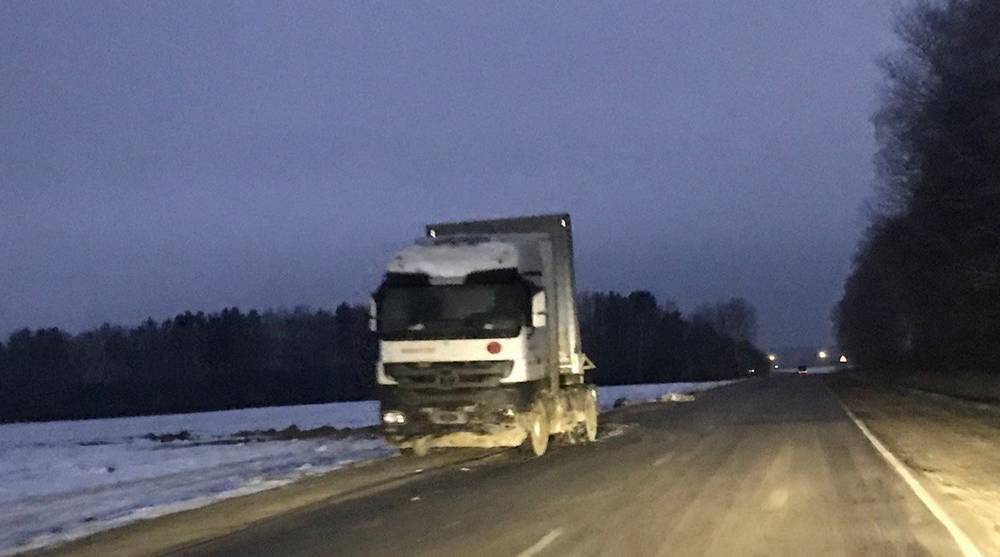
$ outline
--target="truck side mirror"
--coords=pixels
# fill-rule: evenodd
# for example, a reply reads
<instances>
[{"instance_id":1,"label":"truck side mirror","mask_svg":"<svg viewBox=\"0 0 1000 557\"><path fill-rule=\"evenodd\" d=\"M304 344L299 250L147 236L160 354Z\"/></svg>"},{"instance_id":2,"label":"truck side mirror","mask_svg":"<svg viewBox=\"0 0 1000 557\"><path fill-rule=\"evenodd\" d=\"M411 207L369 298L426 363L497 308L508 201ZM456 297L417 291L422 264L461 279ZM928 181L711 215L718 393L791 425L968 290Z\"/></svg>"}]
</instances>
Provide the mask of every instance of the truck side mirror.
<instances>
[{"instance_id":1,"label":"truck side mirror","mask_svg":"<svg viewBox=\"0 0 1000 557\"><path fill-rule=\"evenodd\" d=\"M371 298L369 307L368 324L371 332L377 332L378 325L377 320L377 306L375 300Z\"/></svg>"},{"instance_id":2,"label":"truck side mirror","mask_svg":"<svg viewBox=\"0 0 1000 557\"><path fill-rule=\"evenodd\" d=\"M546 305L546 296L545 291L538 291L532 296L531 307L532 327L536 328L545 327L547 322Z\"/></svg>"}]
</instances>

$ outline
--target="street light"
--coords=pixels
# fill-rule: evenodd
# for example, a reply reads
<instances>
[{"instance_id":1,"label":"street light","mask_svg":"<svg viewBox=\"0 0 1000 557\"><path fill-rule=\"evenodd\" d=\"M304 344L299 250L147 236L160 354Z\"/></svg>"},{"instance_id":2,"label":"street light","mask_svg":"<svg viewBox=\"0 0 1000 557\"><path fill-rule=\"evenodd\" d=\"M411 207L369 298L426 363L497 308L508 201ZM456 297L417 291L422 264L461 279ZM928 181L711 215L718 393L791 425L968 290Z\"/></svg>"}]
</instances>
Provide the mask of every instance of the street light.
<instances>
[{"instance_id":1,"label":"street light","mask_svg":"<svg viewBox=\"0 0 1000 557\"><path fill-rule=\"evenodd\" d=\"M768 357L769 361L773 362L776 361L777 357L775 354L769 354Z\"/></svg>"},{"instance_id":2,"label":"street light","mask_svg":"<svg viewBox=\"0 0 1000 557\"><path fill-rule=\"evenodd\" d=\"M819 359L826 359L828 356L827 352L823 350L819 350L818 355Z\"/></svg>"}]
</instances>

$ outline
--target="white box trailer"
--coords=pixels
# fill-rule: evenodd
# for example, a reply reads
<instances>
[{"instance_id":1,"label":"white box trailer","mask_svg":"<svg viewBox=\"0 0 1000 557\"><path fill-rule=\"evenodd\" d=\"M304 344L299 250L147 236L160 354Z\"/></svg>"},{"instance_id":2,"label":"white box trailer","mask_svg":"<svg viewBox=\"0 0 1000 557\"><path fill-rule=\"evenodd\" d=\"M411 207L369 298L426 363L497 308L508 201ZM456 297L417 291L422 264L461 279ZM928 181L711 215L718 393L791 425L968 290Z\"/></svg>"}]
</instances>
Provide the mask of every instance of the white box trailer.
<instances>
[{"instance_id":1,"label":"white box trailer","mask_svg":"<svg viewBox=\"0 0 1000 557\"><path fill-rule=\"evenodd\" d=\"M524 445L538 455L544 454L551 434L572 442L595 439L597 431L596 388L585 383L584 372L593 367L582 350L576 308L571 219L565 214L436 224L426 226L426 237L395 255L389 263L383 283L373 297L373 327L380 335L380 357L377 370L384 433L389 443L420 454L433 447L477 446L483 447Z\"/></svg>"}]
</instances>

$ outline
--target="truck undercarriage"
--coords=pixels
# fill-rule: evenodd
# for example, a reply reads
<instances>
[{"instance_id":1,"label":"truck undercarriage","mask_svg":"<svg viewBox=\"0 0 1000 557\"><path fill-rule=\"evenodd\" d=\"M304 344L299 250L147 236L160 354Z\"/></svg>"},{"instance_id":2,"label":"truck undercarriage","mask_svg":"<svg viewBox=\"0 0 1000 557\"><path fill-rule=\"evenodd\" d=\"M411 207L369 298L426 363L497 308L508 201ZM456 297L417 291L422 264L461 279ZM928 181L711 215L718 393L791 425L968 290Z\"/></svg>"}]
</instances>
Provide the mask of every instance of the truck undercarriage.
<instances>
[{"instance_id":1,"label":"truck undercarriage","mask_svg":"<svg viewBox=\"0 0 1000 557\"><path fill-rule=\"evenodd\" d=\"M549 435L557 435L563 440L572 443L596 438L597 407L595 389L585 385L566 386L553 394L545 380L500 387L480 388L457 387L453 388L419 388L383 386L380 393L384 437L394 446L420 454L437 447L475 447L482 448L523 446L537 454L545 453Z\"/></svg>"}]
</instances>

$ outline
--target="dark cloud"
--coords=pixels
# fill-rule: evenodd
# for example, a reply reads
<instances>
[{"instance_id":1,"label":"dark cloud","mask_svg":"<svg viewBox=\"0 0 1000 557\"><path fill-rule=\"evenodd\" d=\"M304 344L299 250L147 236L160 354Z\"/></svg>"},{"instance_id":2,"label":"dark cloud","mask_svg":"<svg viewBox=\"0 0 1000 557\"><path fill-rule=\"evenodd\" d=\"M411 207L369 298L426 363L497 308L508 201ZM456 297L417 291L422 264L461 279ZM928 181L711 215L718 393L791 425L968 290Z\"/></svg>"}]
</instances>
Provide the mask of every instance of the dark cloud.
<instances>
[{"instance_id":1,"label":"dark cloud","mask_svg":"<svg viewBox=\"0 0 1000 557\"><path fill-rule=\"evenodd\" d=\"M567 4L495 3L363 4L6 2L0 5L0 277L0 332L19 326L60 325L74 330L107 320L130 322L193 308L331 305L344 298L361 301L375 285L389 252L415 236L425 221L568 210L576 217L580 286L590 289L649 289L689 309L701 301L742 294L760 308L765 343L822 342L829 336L829 311L845 275L861 221L859 207L871 189L873 140L868 118L875 105L879 77L873 59L891 43L888 7L871 1L686 2Z\"/></svg>"}]
</instances>

